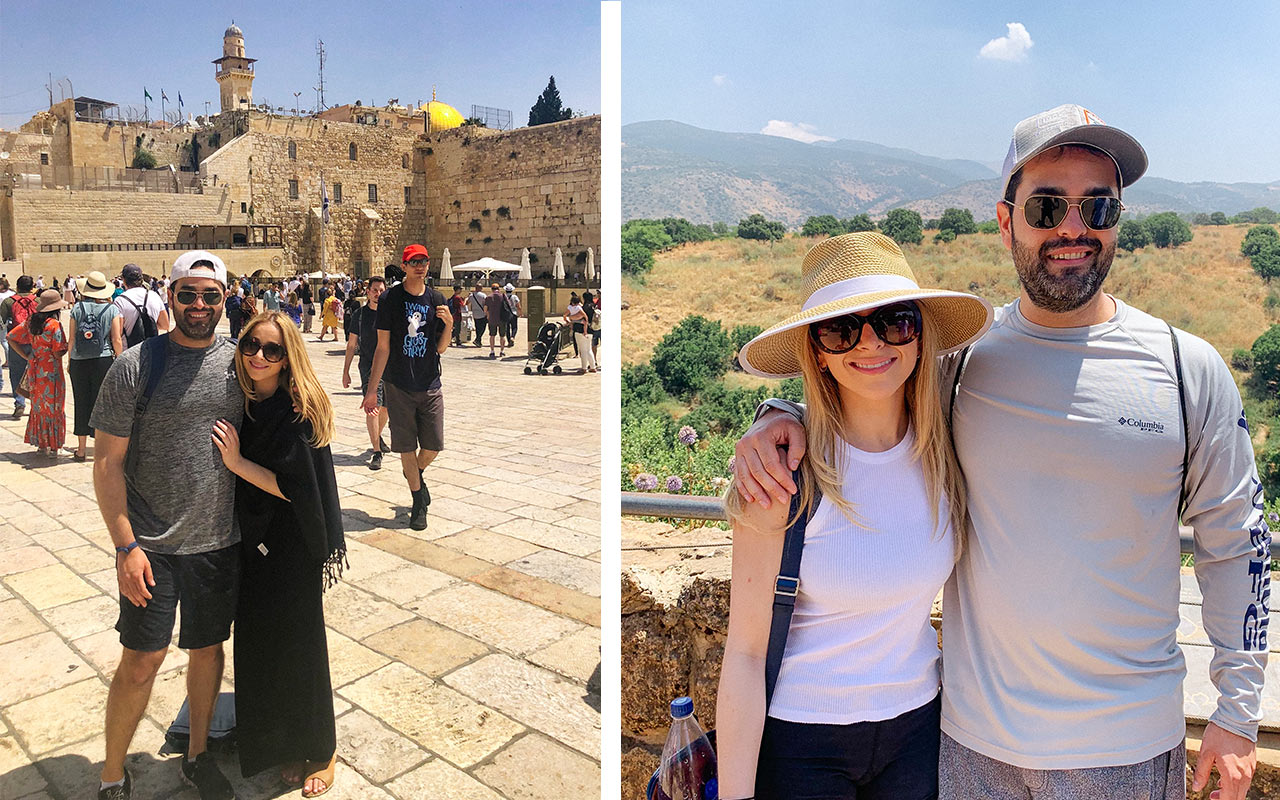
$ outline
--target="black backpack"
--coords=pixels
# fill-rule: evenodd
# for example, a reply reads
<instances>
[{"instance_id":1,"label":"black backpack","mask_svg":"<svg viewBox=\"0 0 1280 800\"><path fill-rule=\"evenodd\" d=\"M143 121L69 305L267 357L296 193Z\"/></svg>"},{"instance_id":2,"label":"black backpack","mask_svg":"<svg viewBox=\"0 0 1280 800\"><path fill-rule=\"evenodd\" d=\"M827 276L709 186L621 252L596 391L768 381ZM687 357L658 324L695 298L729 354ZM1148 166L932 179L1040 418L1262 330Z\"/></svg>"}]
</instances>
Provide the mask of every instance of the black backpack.
<instances>
[{"instance_id":1,"label":"black backpack","mask_svg":"<svg viewBox=\"0 0 1280 800\"><path fill-rule=\"evenodd\" d=\"M138 312L134 325L125 334L126 344L131 347L158 335L158 329L155 321L146 311L146 297L141 307L126 295L122 294L121 298L133 305Z\"/></svg>"},{"instance_id":2,"label":"black backpack","mask_svg":"<svg viewBox=\"0 0 1280 800\"><path fill-rule=\"evenodd\" d=\"M76 339L74 343L76 355L82 358L96 358L102 356L102 346L104 335L102 320L105 315L105 305L93 310L90 303L78 303L76 309L80 313L72 315L76 325Z\"/></svg>"}]
</instances>

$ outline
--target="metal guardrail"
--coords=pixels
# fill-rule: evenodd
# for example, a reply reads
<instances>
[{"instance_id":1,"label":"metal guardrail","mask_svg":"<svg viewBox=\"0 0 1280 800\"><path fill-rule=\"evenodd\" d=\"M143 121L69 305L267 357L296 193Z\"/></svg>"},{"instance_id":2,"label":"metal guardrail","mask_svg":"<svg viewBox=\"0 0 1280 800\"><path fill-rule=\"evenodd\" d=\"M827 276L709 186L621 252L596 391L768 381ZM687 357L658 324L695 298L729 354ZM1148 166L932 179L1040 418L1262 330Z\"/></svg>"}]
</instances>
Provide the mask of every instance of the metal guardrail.
<instances>
[{"instance_id":1,"label":"metal guardrail","mask_svg":"<svg viewBox=\"0 0 1280 800\"><path fill-rule=\"evenodd\" d=\"M637 516L718 521L727 521L722 499L715 497L688 496L657 493L621 492L621 512L623 516ZM1182 554L1192 554L1194 550L1194 536L1192 528L1180 525L1180 549ZM1271 556L1274 561L1280 559L1280 541L1272 541Z\"/></svg>"}]
</instances>

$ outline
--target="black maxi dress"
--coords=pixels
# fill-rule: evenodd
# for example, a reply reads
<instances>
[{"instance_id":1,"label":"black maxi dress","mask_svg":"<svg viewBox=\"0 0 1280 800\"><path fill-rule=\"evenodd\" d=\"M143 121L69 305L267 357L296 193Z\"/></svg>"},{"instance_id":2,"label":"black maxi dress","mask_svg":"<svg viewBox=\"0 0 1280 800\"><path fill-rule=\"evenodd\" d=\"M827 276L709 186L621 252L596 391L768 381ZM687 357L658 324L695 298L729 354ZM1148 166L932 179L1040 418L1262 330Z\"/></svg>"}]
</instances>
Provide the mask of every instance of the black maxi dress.
<instances>
[{"instance_id":1,"label":"black maxi dress","mask_svg":"<svg viewBox=\"0 0 1280 800\"><path fill-rule=\"evenodd\" d=\"M341 515L330 447L309 447L310 423L299 421L286 388L270 398L251 404L240 434L243 457L274 472L286 502L242 480L237 481L236 502L242 537L241 550L242 575L235 627L235 701L241 774L248 777L274 766L301 761L327 762L337 746L322 599L323 590L336 581L345 560Z\"/></svg>"}]
</instances>

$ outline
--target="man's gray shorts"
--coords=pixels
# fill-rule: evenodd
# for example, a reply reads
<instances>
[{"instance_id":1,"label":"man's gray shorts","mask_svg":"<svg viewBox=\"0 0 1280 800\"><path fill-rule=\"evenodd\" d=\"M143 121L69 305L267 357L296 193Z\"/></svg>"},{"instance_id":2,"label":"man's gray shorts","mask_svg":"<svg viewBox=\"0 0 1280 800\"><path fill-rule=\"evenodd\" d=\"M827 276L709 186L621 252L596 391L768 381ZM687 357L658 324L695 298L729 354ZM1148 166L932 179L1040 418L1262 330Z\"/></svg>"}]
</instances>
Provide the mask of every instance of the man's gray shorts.
<instances>
[{"instance_id":1,"label":"man's gray shorts","mask_svg":"<svg viewBox=\"0 0 1280 800\"><path fill-rule=\"evenodd\" d=\"M943 733L941 739L939 773L939 800L1098 800L1186 800L1186 754L1185 743L1153 759L1132 765L1062 770L1025 769L989 758L965 747Z\"/></svg>"},{"instance_id":2,"label":"man's gray shorts","mask_svg":"<svg viewBox=\"0 0 1280 800\"><path fill-rule=\"evenodd\" d=\"M438 452L444 449L443 422L444 416L442 390L408 391L399 388L392 383L383 381L391 434L391 450L396 453L410 453L419 449Z\"/></svg>"}]
</instances>

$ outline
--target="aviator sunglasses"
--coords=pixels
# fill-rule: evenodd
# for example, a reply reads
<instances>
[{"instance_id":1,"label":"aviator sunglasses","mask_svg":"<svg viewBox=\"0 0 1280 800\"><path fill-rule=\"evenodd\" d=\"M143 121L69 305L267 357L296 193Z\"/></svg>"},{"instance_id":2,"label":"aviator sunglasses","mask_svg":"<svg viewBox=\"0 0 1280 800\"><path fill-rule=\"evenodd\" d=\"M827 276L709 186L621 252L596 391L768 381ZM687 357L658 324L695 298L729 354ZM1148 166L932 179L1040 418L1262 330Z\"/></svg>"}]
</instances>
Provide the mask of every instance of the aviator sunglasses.
<instances>
[{"instance_id":1,"label":"aviator sunglasses","mask_svg":"<svg viewBox=\"0 0 1280 800\"><path fill-rule=\"evenodd\" d=\"M251 357L255 355L261 350L263 358L268 362L275 363L282 361L286 355L284 347L280 344L272 342L263 344L256 338L241 338L238 344L239 352L246 357Z\"/></svg>"},{"instance_id":2,"label":"aviator sunglasses","mask_svg":"<svg viewBox=\"0 0 1280 800\"><path fill-rule=\"evenodd\" d=\"M189 289L182 289L175 292L175 296L178 302L184 305L192 305L196 300L197 296L202 297L206 306L215 306L221 303L224 298L224 291L217 289L207 289L199 292Z\"/></svg>"},{"instance_id":3,"label":"aviator sunglasses","mask_svg":"<svg viewBox=\"0 0 1280 800\"><path fill-rule=\"evenodd\" d=\"M821 350L830 354L843 354L853 349L861 337L863 326L869 324L882 341L889 345L902 346L910 343L917 338L922 326L921 312L915 303L901 302L881 307L866 316L851 314L811 323L809 327L810 337Z\"/></svg>"},{"instance_id":4,"label":"aviator sunglasses","mask_svg":"<svg viewBox=\"0 0 1280 800\"><path fill-rule=\"evenodd\" d=\"M1014 208L1022 208L1028 226L1037 229L1048 229L1055 228L1063 222L1072 207L1079 207L1081 217L1085 226L1093 230L1105 230L1113 228L1118 224L1123 205L1118 198L1108 196L1086 197L1065 197L1049 195L1033 195L1028 197L1022 206L1018 206L1007 200L1002 201Z\"/></svg>"}]
</instances>

